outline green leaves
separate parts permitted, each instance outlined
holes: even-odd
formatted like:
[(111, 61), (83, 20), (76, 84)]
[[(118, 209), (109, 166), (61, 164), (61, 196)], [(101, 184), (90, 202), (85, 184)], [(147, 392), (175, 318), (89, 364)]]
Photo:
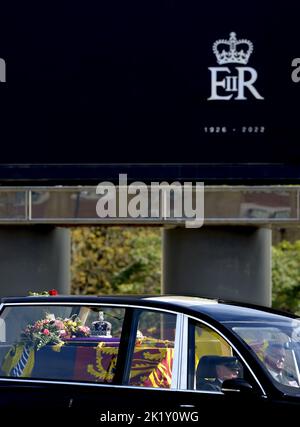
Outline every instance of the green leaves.
[(273, 307), (286, 311), (292, 312), (300, 315), (300, 241), (296, 241), (294, 244), (287, 241), (283, 241), (272, 248), (272, 283), (273, 287), (272, 294), (272, 303)]
[(159, 228), (155, 227), (103, 227), (85, 227), (72, 229), (72, 264), (71, 268), (72, 278), (72, 294), (133, 294), (160, 293), (161, 267), (161, 233)]

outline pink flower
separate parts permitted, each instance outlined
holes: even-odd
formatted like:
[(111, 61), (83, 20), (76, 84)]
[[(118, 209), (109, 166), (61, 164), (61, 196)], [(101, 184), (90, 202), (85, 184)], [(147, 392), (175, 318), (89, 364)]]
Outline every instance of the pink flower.
[(65, 326), (63, 322), (63, 321), (56, 319), (55, 322), (55, 326), (60, 330), (64, 330)]
[(41, 332), (45, 335), (49, 335), (50, 333), (51, 332), (47, 329), (45, 329)]
[(66, 330), (62, 329), (59, 331), (59, 334), (60, 338), (64, 338), (68, 336), (68, 334)]
[(76, 332), (77, 336), (89, 336), (90, 334), (90, 328), (87, 326), (85, 326), (81, 325), (80, 327), (79, 325)]

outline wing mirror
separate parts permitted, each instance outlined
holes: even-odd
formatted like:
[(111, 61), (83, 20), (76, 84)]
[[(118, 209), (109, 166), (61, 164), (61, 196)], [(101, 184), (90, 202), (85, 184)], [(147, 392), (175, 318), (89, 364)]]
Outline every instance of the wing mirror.
[(252, 385), (245, 380), (241, 378), (235, 378), (233, 379), (228, 379), (223, 381), (221, 391), (224, 393), (235, 393), (233, 392), (242, 393), (253, 393), (254, 391)]

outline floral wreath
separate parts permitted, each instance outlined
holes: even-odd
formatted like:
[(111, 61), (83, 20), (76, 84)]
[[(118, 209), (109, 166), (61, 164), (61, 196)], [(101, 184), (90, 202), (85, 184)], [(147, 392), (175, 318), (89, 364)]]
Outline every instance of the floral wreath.
[(29, 296), (56, 296), (58, 295), (58, 291), (55, 289), (50, 289), (52, 290), (37, 292), (29, 291)]
[(38, 350), (48, 344), (59, 345), (63, 345), (65, 341), (64, 340), (69, 338), (84, 337), (90, 336), (90, 328), (83, 325), (81, 319), (76, 315), (66, 319), (59, 318), (55, 318), (53, 314), (47, 313), (44, 319), (41, 319), (32, 324), (28, 324), (21, 334), (21, 342)]

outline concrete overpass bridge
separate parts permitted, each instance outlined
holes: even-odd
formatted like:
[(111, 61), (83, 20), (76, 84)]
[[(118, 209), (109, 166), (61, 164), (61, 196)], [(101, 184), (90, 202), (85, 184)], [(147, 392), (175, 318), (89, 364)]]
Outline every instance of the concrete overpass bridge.
[(204, 226), (200, 228), (186, 228), (184, 220), (173, 215), (166, 217), (163, 205), (158, 205), (156, 214), (145, 218), (126, 218), (118, 216), (114, 218), (99, 218), (96, 211), (96, 205), (99, 197), (96, 193), (96, 186), (4, 186), (0, 188), (0, 261), (1, 295), (10, 295), (25, 294), (30, 290), (41, 290), (55, 287), (62, 293), (68, 293), (70, 289), (69, 269), (70, 265), (70, 244), (69, 227), (75, 226), (116, 225), (124, 225), (161, 226), (163, 230), (163, 260), (162, 291), (168, 293), (196, 294), (271, 305), (271, 245), (272, 229), (280, 227), (296, 227), (300, 224), (299, 209), (300, 186), (206, 186), (204, 192)]

